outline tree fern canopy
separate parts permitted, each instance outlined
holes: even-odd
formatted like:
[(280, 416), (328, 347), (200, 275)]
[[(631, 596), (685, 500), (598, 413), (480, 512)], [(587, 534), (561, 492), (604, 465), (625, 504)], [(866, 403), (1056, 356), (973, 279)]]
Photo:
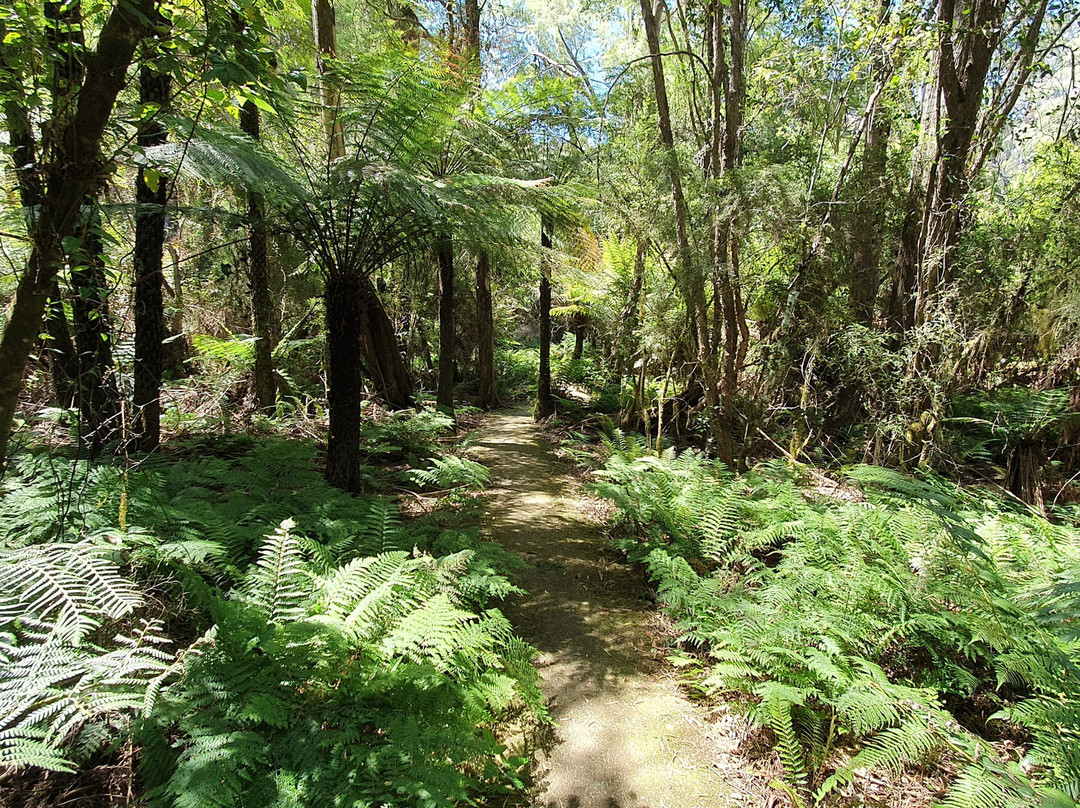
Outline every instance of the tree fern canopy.
[[(613, 444), (597, 491), (614, 499), (631, 530), (621, 546), (645, 564), (686, 643), (701, 649), (707, 666), (703, 685), (713, 693), (743, 693), (753, 720), (770, 729), (790, 787), (805, 798), (823, 799), (863, 768), (899, 769), (944, 748), (967, 762), (944, 805), (1049, 805), (1080, 796), (1076, 711), (1080, 705), (1080, 645), (1076, 644), (1074, 584), (1052, 582), (1047, 575), (1075, 582), (1080, 530), (1040, 518), (1008, 501), (961, 489), (930, 475), (919, 479), (878, 467), (854, 467), (846, 479), (862, 491), (856, 502), (816, 492), (791, 468), (765, 464), (736, 479), (693, 453), (642, 456), (637, 446)], [(1022, 761), (1002, 759), (977, 736), (1003, 720), (1025, 727), (1032, 739)], [(964, 708), (966, 727), (949, 710), (983, 699), (1001, 708), (972, 724), (972, 708)], [(833, 754), (842, 748), (854, 749), (847, 764), (839, 765)]]

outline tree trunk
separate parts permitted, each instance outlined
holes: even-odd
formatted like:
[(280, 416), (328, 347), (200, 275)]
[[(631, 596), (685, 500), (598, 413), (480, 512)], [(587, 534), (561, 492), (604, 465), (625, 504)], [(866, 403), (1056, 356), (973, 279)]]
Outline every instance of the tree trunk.
[(552, 394), (550, 366), (551, 332), (551, 257), (553, 224), (549, 215), (541, 214), (541, 246), (542, 250), (540, 270), (539, 307), (540, 348), (537, 397), (535, 416), (538, 420), (552, 416), (555, 412), (555, 402)]
[(454, 250), (452, 237), (445, 232), (437, 238), (435, 246), (438, 266), (439, 317), (438, 379), (436, 401), (437, 408), (442, 412), (452, 417), (454, 412), (454, 364), (455, 342), (454, 313)]
[(583, 315), (575, 314), (572, 324), (575, 339), (575, 343), (572, 355), (572, 361), (580, 361), (583, 356), (584, 345), (586, 330), (585, 320)]
[(403, 409), (412, 406), (412, 379), (403, 359), (394, 326), (381, 302), (377, 292), (369, 277), (364, 276), (358, 280), (359, 305), (361, 317), (361, 346), (363, 361), (378, 396), (385, 404), (394, 409)]
[[(490, 258), (486, 250), (481, 250), (477, 256), (476, 271), (477, 352), (478, 404), (483, 409), (491, 409), (498, 405), (495, 389), (494, 352), (494, 330), (493, 307), (490, 278)], [(465, 53), (475, 86), (478, 94), (482, 83), (481, 7), (479, 0), (465, 0), (464, 6), (465, 14), (464, 39)]]
[(355, 493), (361, 489), (360, 467), (361, 407), (363, 394), (361, 338), (362, 334), (361, 283), (359, 278), (346, 275), (341, 277), (333, 276), (327, 279), (324, 294), (330, 379), (328, 396), (329, 430), (325, 473), (327, 482), (340, 489)]
[[(464, 34), (466, 55), (476, 71), (479, 72), (481, 65), (481, 59), (480, 55), (481, 45), (480, 31), (481, 13), (479, 0), (465, 0), (464, 4), (465, 16), (465, 23)], [(480, 78), (478, 74), (476, 79), (478, 83)]]
[[(891, 118), (883, 101), (884, 87), (890, 81), (892, 74), (885, 53), (879, 53), (875, 60), (874, 69), (876, 87), (867, 111), (868, 122), (859, 175), (855, 185), (857, 198), (853, 207), (852, 274), (849, 290), (849, 297), (856, 322), (871, 328), (875, 320), (883, 233), (885, 222), (887, 179), (887, 148), (891, 130)], [(887, 0), (882, 4), (880, 19), (883, 25), (888, 20), (889, 4)]]
[(672, 191), (678, 250), (682, 275), (680, 286), (697, 343), (698, 357), (704, 383), (707, 410), (713, 436), (722, 442), (723, 437), (715, 416), (720, 405), (715, 354), (712, 347), (709, 325), (709, 315), (704, 290), (704, 279), (695, 267), (688, 231), (689, 214), (682, 185), (681, 170), (676, 152), (659, 38), (659, 22), (651, 0), (641, 0), (641, 6), (650, 55), (661, 143), (666, 159), (668, 178)]
[(946, 113), (939, 142), (934, 192), (929, 211), (916, 309), (916, 323), (925, 322), (939, 294), (940, 287), (949, 280), (959, 239), (960, 223), (959, 211), (967, 192), (967, 165), (973, 137), (978, 123), (986, 78), (1001, 35), (1007, 3), (1003, 0), (974, 0), (957, 14), (954, 0), (940, 0), (938, 22), (938, 76)]
[(79, 372), (79, 363), (66, 314), (60, 284), (55, 280), (49, 296), (49, 301), (45, 316), (46, 336), (43, 346), (48, 357), (48, 365), (52, 379), (56, 406), (62, 409), (67, 409), (76, 405), (78, 400)]
[[(6, 460), (8, 443), (28, 358), (38, 335), (49, 292), (61, 265), (63, 255), (58, 234), (71, 232), (84, 200), (102, 179), (101, 140), (139, 42), (150, 32), (147, 20), (153, 17), (156, 5), (152, 0), (140, 0), (137, 4), (119, 3), (113, 7), (100, 33), (93, 57), (89, 59), (74, 112), (68, 121), (57, 121), (56, 152), (26, 182), (40, 189), (41, 201), (28, 232), (32, 251), (17, 283), (15, 295), (0, 341), (0, 462)], [(13, 122), (28, 118), (21, 97), (7, 94), (4, 110), (10, 133), (14, 131)], [(12, 141), (17, 168), (37, 164), (20, 162), (19, 143)], [(0, 44), (0, 60), (7, 64), (9, 44)]]
[[(723, 363), (720, 381), (720, 402), (713, 431), (718, 459), (730, 466), (734, 461), (733, 425), (736, 394), (741, 363), (746, 350), (740, 344), (745, 329), (738, 285), (738, 269), (740, 257), (740, 242), (736, 235), (737, 224), (733, 215), (726, 214), (718, 204), (713, 210), (713, 229), (714, 288), (721, 315), (714, 323), (714, 334), (718, 332), (721, 319), (723, 324)], [(745, 47), (747, 10), (745, 0), (731, 0), (729, 4), (714, 3), (711, 17), (713, 24), (713, 126), (712, 161), (717, 180), (723, 174), (733, 171), (741, 161), (742, 126), (745, 95)], [(723, 127), (720, 126), (720, 108), (723, 103)], [(729, 19), (729, 26), (724, 26), (725, 13)]]
[[(270, 274), (268, 242), (265, 219), (265, 205), (261, 194), (252, 192), (247, 194), (248, 242), (248, 264), (252, 298), (252, 314), (255, 343), (254, 381), (256, 401), (259, 409), (272, 409), (276, 403), (276, 385), (273, 362), (276, 328), (276, 311), (270, 291)], [(256, 142), (260, 139), (260, 124), (259, 109), (249, 99), (243, 106), (240, 116), (241, 129)]]
[(483, 409), (491, 409), (498, 405), (495, 389), (493, 305), (490, 278), (490, 259), (487, 251), (482, 251), (477, 258), (476, 269), (476, 298), (478, 349), (477, 370), (479, 385), (479, 406)]
[(635, 333), (640, 324), (641, 312), (641, 299), (644, 288), (645, 261), (648, 245), (646, 238), (640, 237), (636, 241), (636, 248), (630, 286), (626, 302), (622, 308), (615, 341), (616, 367), (620, 380), (627, 374), (631, 359), (636, 352), (636, 346), (632, 344)]
[[(133, 439), (138, 450), (148, 452), (155, 450), (160, 442), (160, 397), (163, 369), (163, 342), (165, 337), (162, 269), (166, 221), (165, 210), (169, 183), (159, 174), (151, 184), (147, 169), (140, 167), (136, 183), (136, 210), (134, 260), (134, 306), (135, 338), (134, 343)], [(156, 70), (153, 66), (145, 65), (140, 70), (140, 103), (157, 105), (162, 111), (168, 106), (171, 90), (171, 77)], [(138, 137), (139, 145), (144, 148), (163, 144), (167, 138), (167, 131), (156, 116), (141, 125)]]
[(337, 78), (329, 74), (329, 67), (326, 60), (336, 58), (337, 52), (336, 21), (335, 9), (331, 0), (312, 0), (312, 23), (315, 42), (317, 49), (317, 68), (320, 75), (320, 83), (323, 124), (329, 146), (328, 160), (332, 161), (345, 155), (345, 147), (343, 127), (339, 119), (341, 100), (341, 93)]
[(120, 395), (115, 374), (113, 351), (114, 339), (108, 302), (108, 284), (106, 276), (105, 251), (100, 219), (96, 210), (91, 210), (84, 223), (80, 250), (70, 257), (72, 298), (71, 303), (75, 335), (75, 345), (79, 366), (79, 399), (83, 439), (92, 455), (96, 455), (104, 444), (111, 442), (120, 433)]

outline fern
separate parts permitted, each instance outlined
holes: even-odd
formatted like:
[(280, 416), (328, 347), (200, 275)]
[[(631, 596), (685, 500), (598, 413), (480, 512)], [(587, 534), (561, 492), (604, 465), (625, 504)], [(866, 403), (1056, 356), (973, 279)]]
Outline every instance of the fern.
[(419, 486), (443, 489), (463, 488), (473, 490), (481, 489), (490, 483), (490, 472), (482, 464), (457, 456), (452, 455), (432, 460), (429, 468), (425, 469), (411, 470), (408, 474), (409, 479)]
[[(172, 456), (151, 456), (132, 466), (29, 454), (16, 457), (9, 473), (10, 488), (0, 507), (0, 578), (0, 763), (71, 771), (134, 722), (150, 806), (262, 806), (284, 801), (311, 806), (339, 803), (450, 806), (471, 800), (484, 778), (495, 777), (509, 789), (522, 785), (514, 767), (490, 765), (501, 751), (489, 728), (503, 710), (545, 713), (530, 648), (514, 635), (504, 617), (486, 607), (490, 599), (516, 590), (504, 576), (511, 557), (470, 530), (440, 531), (435, 523), (404, 523), (392, 501), (379, 496), (351, 497), (324, 485), (310, 443), (211, 436), (174, 444)], [(440, 420), (391, 418), (392, 429), (409, 447), (433, 449)], [(165, 641), (166, 627), (144, 615), (164, 602), (170, 634), (198, 638), (177, 655)], [(481, 481), (483, 468), (453, 462), (439, 466)], [(423, 551), (437, 545), (438, 560)]]
[(141, 605), (142, 599), (134, 585), (122, 576), (116, 566), (109, 559), (110, 552), (108, 547), (86, 541), (73, 544), (62, 543), (39, 545), (13, 550), (0, 550), (0, 630), (7, 628), (18, 618), (31, 617), (41, 620), (57, 619), (72, 642), (77, 642), (97, 626), (101, 618), (117, 620)]
[[(855, 467), (848, 478), (862, 487), (866, 501), (840, 503), (804, 489), (789, 469), (766, 464), (737, 479), (695, 453), (644, 457), (614, 442), (598, 491), (611, 497), (642, 538), (624, 544), (634, 558), (644, 561), (664, 607), (675, 619), (682, 641), (700, 647), (708, 664), (701, 683), (708, 692), (745, 695), (753, 718), (771, 730), (786, 775), (784, 788), (798, 802), (820, 801), (853, 779), (856, 768), (900, 769), (947, 747), (978, 764), (959, 779), (948, 804), (1034, 804), (1055, 794), (1080, 792), (1076, 704), (1080, 703), (1080, 656), (1076, 642), (1076, 574), (1080, 537), (1075, 528), (1049, 523), (1006, 504), (970, 494), (929, 474), (917, 479), (882, 468)], [(961, 701), (977, 694), (1005, 702), (999, 716), (1031, 731), (1030, 775), (986, 754), (987, 744), (963, 729), (941, 706), (945, 699)], [(848, 765), (838, 766), (831, 754), (840, 745), (853, 749)], [(1048, 588), (1047, 570), (1058, 576)]]
[(272, 535), (267, 536), (254, 567), (248, 575), (244, 587), (244, 594), (261, 612), (270, 623), (296, 619), (304, 613), (303, 605), (309, 593), (309, 578), (303, 567), (303, 558), (299, 544), (290, 532), (295, 525), (292, 520), (284, 520)]

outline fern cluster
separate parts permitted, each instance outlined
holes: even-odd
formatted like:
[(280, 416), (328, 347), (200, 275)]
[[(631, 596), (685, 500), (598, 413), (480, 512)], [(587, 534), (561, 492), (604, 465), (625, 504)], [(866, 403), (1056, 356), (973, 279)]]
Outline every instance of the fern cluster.
[(500, 712), (517, 703), (542, 710), (530, 649), (515, 636), (505, 618), (494, 609), (476, 613), (468, 607), (469, 597), (455, 583), (469, 567), (473, 553), (468, 550), (441, 558), (401, 551), (360, 558), (327, 570), (311, 547), (304, 548), (287, 522), (266, 539), (243, 581), (230, 597), (214, 601), (215, 626), (186, 652), (182, 683), (166, 691), (158, 709), (140, 730), (150, 805), (187, 806), (453, 805), (490, 780), (513, 785), (515, 776), (490, 728)]
[(0, 763), (72, 770), (104, 743), (121, 738), (134, 717), (150, 799), (155, 806), (274, 805), (374, 804), (450, 805), (476, 791), (517, 787), (517, 761), (506, 760), (492, 730), (496, 717), (509, 706), (544, 713), (528, 648), (490, 603), (516, 590), (504, 576), (512, 557), (468, 529), (447, 530), (432, 516), (404, 522), (392, 500), (376, 495), (351, 497), (325, 485), (309, 444), (203, 436), (132, 466), (25, 453), (14, 459), (0, 507)]
[[(686, 643), (700, 649), (707, 666), (702, 682), (707, 691), (747, 696), (754, 720), (772, 730), (789, 788), (802, 800), (823, 800), (862, 768), (898, 769), (946, 747), (967, 764), (945, 805), (983, 806), (1069, 804), (1080, 795), (1080, 649), (1076, 632), (1080, 531), (1012, 509), (1011, 505), (928, 478), (921, 481), (878, 467), (855, 467), (846, 482), (862, 495), (839, 500), (810, 487), (785, 465), (765, 465), (740, 478), (696, 453), (644, 456), (636, 443), (616, 435), (599, 491), (616, 502), (634, 537), (623, 546), (647, 566)], [(985, 723), (1009, 721), (1027, 728), (1032, 739), (1023, 766), (996, 759), (964, 707), (977, 696), (998, 706)], [(843, 745), (854, 753), (847, 766), (837, 767), (831, 754)]]

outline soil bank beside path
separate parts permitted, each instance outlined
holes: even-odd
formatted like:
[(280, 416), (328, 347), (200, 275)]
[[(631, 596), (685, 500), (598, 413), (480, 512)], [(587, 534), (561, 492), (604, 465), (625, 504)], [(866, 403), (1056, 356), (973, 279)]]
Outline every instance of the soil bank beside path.
[(680, 692), (661, 659), (655, 621), (644, 586), (612, 554), (599, 530), (584, 518), (552, 453), (537, 443), (535, 426), (527, 413), (494, 413), (487, 418), (475, 455), (491, 469), (492, 484), (485, 526), (486, 536), (525, 558), (527, 565), (514, 579), (528, 594), (510, 601), (503, 609), (521, 636), (540, 651), (538, 663), (555, 726), (551, 747), (540, 752), (532, 804), (549, 808), (722, 808), (746, 803), (715, 766), (714, 740), (698, 711)]

